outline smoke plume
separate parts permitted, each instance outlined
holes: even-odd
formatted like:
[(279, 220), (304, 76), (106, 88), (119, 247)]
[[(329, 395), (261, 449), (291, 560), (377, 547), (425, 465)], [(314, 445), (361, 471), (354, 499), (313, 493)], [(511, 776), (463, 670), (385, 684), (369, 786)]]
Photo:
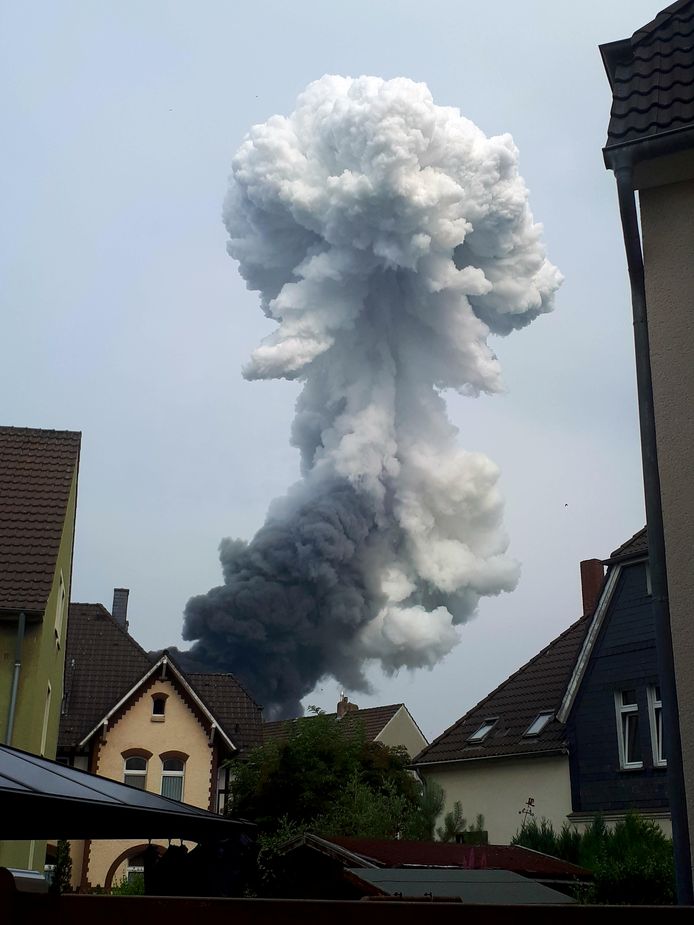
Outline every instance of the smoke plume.
[(427, 87), (407, 80), (326, 76), (308, 86), (290, 117), (276, 116), (252, 128), (234, 158), (224, 213), (229, 253), (277, 329), (255, 351), (243, 372), (247, 379), (287, 378), (303, 381), (291, 437), (301, 454), (302, 480), (271, 505), (265, 523), (250, 542), (226, 539), (219, 546), (224, 583), (187, 603), (183, 638), (196, 642), (186, 657), (209, 670), (231, 671), (244, 681), (271, 716), (297, 715), (301, 699), (326, 675), (354, 690), (367, 688), (363, 665), (377, 659), (386, 672), (434, 665), (458, 642), (459, 626), (474, 612), (481, 597), (513, 590), (520, 570), (506, 557), (497, 467), (485, 456), (459, 448), (456, 429), (447, 418), (443, 392), (449, 388), (470, 396), (501, 390), (499, 363), (487, 342), (490, 334), (507, 335), (550, 309), (562, 276), (546, 259), (517, 163), (517, 150), (509, 134), (490, 138), (453, 108), (435, 106)]

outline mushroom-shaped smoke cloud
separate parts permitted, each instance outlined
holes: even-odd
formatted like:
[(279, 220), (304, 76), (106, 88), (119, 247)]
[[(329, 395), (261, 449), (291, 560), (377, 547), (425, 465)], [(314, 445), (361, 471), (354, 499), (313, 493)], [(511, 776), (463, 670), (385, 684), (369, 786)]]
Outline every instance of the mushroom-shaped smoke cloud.
[(275, 116), (252, 129), (235, 156), (224, 218), (229, 235), (228, 249), (250, 289), (259, 291), (263, 312), (278, 323), (276, 331), (257, 348), (244, 372), (247, 379), (286, 378), (304, 382), (291, 435), (302, 456), (302, 480), (271, 505), (265, 524), (250, 542), (224, 540), (220, 546), (224, 584), (188, 601), (183, 637), (194, 642), (188, 662), (237, 674), (272, 715), (297, 715), (301, 700), (323, 676), (333, 676), (350, 689), (365, 688), (364, 662), (377, 658), (386, 671), (433, 665), (458, 642), (458, 626), (474, 612), (480, 597), (514, 589), (519, 566), (506, 558), (496, 466), (484, 456), (460, 449), (442, 397), (445, 388), (471, 395), (500, 390), (500, 365), (486, 342), (490, 333), (506, 335), (549, 310), (562, 276), (547, 260), (517, 166), (517, 151), (509, 135), (488, 138), (456, 109), (436, 106), (426, 86), (407, 80), (326, 76), (307, 87), (290, 117)]

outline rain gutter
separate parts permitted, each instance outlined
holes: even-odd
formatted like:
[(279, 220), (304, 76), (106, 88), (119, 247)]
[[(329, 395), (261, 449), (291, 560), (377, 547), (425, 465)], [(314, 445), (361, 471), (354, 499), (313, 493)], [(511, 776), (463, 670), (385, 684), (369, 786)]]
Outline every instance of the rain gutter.
[(679, 714), (670, 619), (665, 547), (650, 355), (644, 265), (633, 182), (633, 156), (608, 159), (606, 150), (606, 161), (616, 175), (619, 205), (631, 290), (638, 402), (649, 559), (659, 679), (660, 679), (665, 753), (668, 760), (667, 777), (674, 846), (678, 905), (693, 905), (691, 852), (680, 734)]
[(24, 639), (26, 627), (26, 616), (23, 610), (19, 615), (18, 622), (17, 636), (15, 647), (15, 657), (11, 684), (6, 736), (6, 744), (11, 746), (13, 734), (19, 681), (21, 671), (22, 653)]

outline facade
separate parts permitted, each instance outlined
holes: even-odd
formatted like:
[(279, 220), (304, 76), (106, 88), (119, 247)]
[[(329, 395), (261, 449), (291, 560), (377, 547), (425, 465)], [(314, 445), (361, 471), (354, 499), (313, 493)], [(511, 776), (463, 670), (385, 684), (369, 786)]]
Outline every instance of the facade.
[(604, 156), (607, 167), (615, 172), (631, 285), (635, 324), (635, 344), (645, 488), (652, 574), (663, 638), (660, 648), (667, 670), (663, 678), (663, 697), (670, 704), (674, 730), (665, 729), (678, 753), (677, 714), (682, 755), (676, 754), (671, 777), (680, 901), (693, 902), (691, 841), (694, 824), (694, 730), (691, 721), (694, 708), (694, 631), (691, 614), (694, 577), (690, 559), (694, 540), (694, 484), (690, 478), (691, 450), (694, 445), (694, 327), (691, 322), (691, 295), (694, 282), (694, 117), (694, 0), (678, 0), (627, 39), (600, 46), (613, 95), (613, 101)]
[(603, 563), (594, 559), (582, 563), (584, 615), (418, 755), (413, 764), (422, 777), (435, 780), (446, 790), (445, 814), (460, 800), (465, 817), (471, 821), (481, 812), (491, 843), (507, 844), (529, 816), (550, 821), (557, 831), (567, 822), (583, 825), (599, 813), (614, 822), (632, 809), (655, 820), (669, 833), (669, 809), (666, 791), (667, 769), (662, 740), (662, 711), (648, 575), (645, 529), (611, 554), (603, 578)]
[[(336, 713), (328, 714), (350, 724), (362, 724), (366, 738), (370, 741), (380, 742), (389, 747), (404, 747), (410, 757), (417, 755), (428, 743), (406, 706), (402, 704), (395, 704), (378, 707), (360, 709), (343, 695), (338, 703)], [(263, 741), (283, 741), (289, 736), (294, 719), (284, 720), (263, 723)]]
[[(80, 442), (80, 433), (3, 427), (0, 431), (0, 738), (1, 743), (50, 758), (55, 757), (62, 696), (65, 647), (72, 568)], [(43, 870), (45, 851), (43, 842), (0, 842), (0, 866)]]
[[(135, 787), (214, 812), (224, 812), (229, 783), (229, 763), (261, 741), (261, 711), (232, 675), (184, 673), (166, 652), (154, 660), (128, 635), (124, 608), (119, 622), (101, 605), (76, 604), (71, 606), (65, 703), (61, 726), (59, 761)], [(142, 871), (142, 855), (148, 844), (141, 840), (95, 840), (71, 843), (74, 888), (86, 891), (100, 886), (107, 889), (124, 878)], [(166, 843), (151, 839), (163, 851)]]

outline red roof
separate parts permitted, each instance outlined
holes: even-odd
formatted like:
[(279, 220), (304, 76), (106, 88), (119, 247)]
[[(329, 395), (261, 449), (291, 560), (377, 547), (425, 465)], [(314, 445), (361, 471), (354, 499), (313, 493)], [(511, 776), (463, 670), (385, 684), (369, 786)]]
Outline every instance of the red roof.
[(381, 867), (454, 867), (466, 869), (500, 869), (538, 877), (584, 877), (590, 875), (587, 870), (559, 859), (519, 846), (491, 845), (469, 845), (434, 842), (366, 839), (362, 838), (336, 836), (323, 839)]

